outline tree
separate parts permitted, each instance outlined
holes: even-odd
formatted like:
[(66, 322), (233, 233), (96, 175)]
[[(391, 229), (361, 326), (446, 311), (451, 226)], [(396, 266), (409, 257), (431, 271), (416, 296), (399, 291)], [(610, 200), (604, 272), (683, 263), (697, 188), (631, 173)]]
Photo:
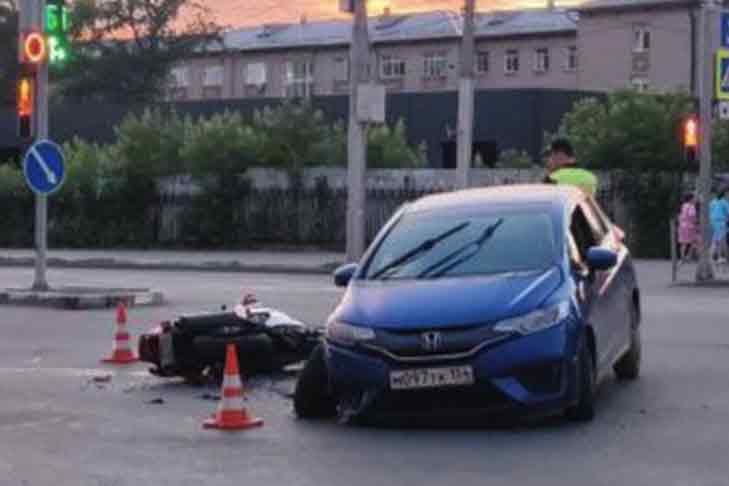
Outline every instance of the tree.
[(171, 67), (180, 61), (202, 50), (220, 47), (220, 27), (213, 21), (209, 9), (191, 0), (80, 0), (74, 3), (72, 14), (72, 36), (75, 40), (71, 59), (65, 67), (55, 73), (59, 95), (79, 100), (88, 99), (122, 103), (137, 102), (143, 103), (159, 99), (164, 92)]
[(580, 100), (563, 119), (559, 132), (572, 140), (579, 162), (589, 167), (603, 169), (627, 169), (635, 171), (652, 170), (685, 170), (690, 169), (685, 162), (680, 138), (682, 124), (688, 115), (696, 111), (694, 99), (687, 93), (644, 94), (631, 90), (613, 92), (603, 101), (593, 98)]
[(18, 57), (17, 51), (18, 27), (18, 15), (17, 6), (14, 0), (0, 0), (0, 105), (13, 104), (15, 101), (15, 91), (14, 87), (17, 73)]

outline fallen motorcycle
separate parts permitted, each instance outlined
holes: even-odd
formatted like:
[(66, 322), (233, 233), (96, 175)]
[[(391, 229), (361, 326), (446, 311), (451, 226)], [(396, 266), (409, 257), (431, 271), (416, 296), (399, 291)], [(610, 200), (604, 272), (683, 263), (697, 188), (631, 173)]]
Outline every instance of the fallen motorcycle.
[(140, 359), (155, 366), (149, 370), (152, 374), (163, 377), (182, 377), (190, 383), (200, 383), (211, 377), (219, 380), (224, 366), (227, 344), (232, 343), (236, 345), (241, 371), (247, 375), (274, 372), (307, 359), (322, 337), (322, 331), (297, 321), (281, 311), (261, 306), (255, 298), (249, 295), (232, 310), (181, 316), (175, 320), (163, 322), (149, 333), (140, 335), (138, 349)]

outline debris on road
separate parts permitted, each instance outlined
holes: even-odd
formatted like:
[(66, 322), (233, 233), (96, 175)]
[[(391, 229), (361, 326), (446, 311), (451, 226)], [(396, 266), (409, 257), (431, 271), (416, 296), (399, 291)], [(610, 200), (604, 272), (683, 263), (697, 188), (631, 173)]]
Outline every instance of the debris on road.
[(166, 401), (162, 398), (157, 398), (144, 402), (147, 404), (164, 404), (165, 402)]

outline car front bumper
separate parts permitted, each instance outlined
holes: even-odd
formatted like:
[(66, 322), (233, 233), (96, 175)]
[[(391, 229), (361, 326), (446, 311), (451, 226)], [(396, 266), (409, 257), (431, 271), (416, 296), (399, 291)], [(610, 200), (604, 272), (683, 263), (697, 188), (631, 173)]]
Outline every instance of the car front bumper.
[[(518, 336), (484, 347), (471, 356), (454, 358), (440, 357), (415, 363), (402, 361), (394, 357), (359, 347), (348, 347), (327, 341), (326, 354), (331, 386), (340, 399), (340, 412), (344, 420), (365, 416), (386, 417), (410, 417), (440, 415), (464, 416), (469, 415), (499, 416), (503, 414), (527, 415), (533, 413), (548, 413), (561, 410), (576, 402), (576, 379), (575, 340), (567, 322), (550, 329), (526, 336)], [(469, 365), (473, 370), (475, 384), (401, 390), (390, 388), (390, 373), (394, 371)]]

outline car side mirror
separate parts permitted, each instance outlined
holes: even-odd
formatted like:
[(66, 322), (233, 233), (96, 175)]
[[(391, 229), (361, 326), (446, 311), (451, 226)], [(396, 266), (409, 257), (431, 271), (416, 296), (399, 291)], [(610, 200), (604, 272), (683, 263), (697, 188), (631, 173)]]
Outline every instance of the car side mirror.
[(334, 282), (337, 287), (346, 287), (356, 272), (358, 268), (358, 264), (354, 263), (350, 263), (341, 266), (334, 271)]
[(618, 257), (617, 253), (607, 249), (599, 247), (592, 247), (587, 251), (586, 261), (590, 269), (600, 271), (608, 270), (617, 264)]

